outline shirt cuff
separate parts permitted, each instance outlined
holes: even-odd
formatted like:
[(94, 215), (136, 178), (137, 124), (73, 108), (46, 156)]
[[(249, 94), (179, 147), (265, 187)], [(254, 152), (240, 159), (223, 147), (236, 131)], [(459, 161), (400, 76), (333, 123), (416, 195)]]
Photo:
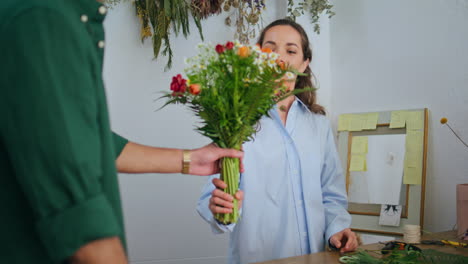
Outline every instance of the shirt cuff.
[(233, 223), (226, 225), (219, 222), (215, 219), (213, 219), (213, 222), (211, 226), (212, 228), (212, 232), (216, 234), (230, 232), (232, 232), (236, 224), (234, 223)]
[(37, 230), (49, 256), (54, 260), (54, 263), (60, 263), (69, 257), (73, 256), (78, 249), (90, 242), (102, 238), (122, 235), (123, 231), (121, 226), (118, 223), (115, 214), (106, 197), (102, 194), (93, 198), (61, 211), (57, 214), (52, 215), (40, 220), (36, 225)]

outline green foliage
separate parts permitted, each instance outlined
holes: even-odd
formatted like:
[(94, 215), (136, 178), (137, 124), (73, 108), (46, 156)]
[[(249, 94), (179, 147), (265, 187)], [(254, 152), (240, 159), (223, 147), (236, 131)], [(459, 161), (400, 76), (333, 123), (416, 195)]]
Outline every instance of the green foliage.
[(366, 251), (362, 250), (356, 252), (340, 258), (340, 263), (347, 264), (424, 264), (437, 263), (464, 264), (468, 263), (468, 257), (446, 253), (445, 253), (431, 249), (426, 249), (421, 251), (407, 250), (409, 249), (401, 250), (395, 249), (390, 252), (388, 256), (383, 256), (382, 258), (378, 258), (371, 255)]

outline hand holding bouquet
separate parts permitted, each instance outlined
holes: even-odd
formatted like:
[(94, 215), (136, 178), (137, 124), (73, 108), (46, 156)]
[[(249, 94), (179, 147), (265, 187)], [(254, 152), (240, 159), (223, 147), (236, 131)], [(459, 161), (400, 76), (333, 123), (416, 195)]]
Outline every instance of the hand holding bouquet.
[[(174, 77), (171, 84), (171, 92), (162, 97), (169, 98), (165, 105), (173, 103), (187, 104), (201, 120), (201, 124), (197, 129), (201, 134), (209, 138), (221, 148), (231, 148), (239, 150), (243, 143), (252, 139), (255, 132), (257, 122), (281, 99), (294, 93), (302, 92), (302, 90), (287, 91), (283, 81), (294, 80), (297, 73), (293, 69), (289, 69), (279, 58), (277, 54), (268, 49), (262, 49), (258, 46), (245, 46), (238, 43), (228, 42), (226, 44), (213, 46), (202, 44), (198, 46), (200, 54), (186, 60), (188, 66), (185, 70), (188, 79), (184, 79), (180, 74)], [(223, 158), (221, 162), (221, 178), (228, 186), (225, 192), (233, 196), (238, 189), (239, 179), (239, 160), (235, 158)], [(237, 222), (239, 216), (237, 203), (235, 199), (233, 212), (229, 214), (218, 214), (214, 216), (220, 223), (227, 224)]]

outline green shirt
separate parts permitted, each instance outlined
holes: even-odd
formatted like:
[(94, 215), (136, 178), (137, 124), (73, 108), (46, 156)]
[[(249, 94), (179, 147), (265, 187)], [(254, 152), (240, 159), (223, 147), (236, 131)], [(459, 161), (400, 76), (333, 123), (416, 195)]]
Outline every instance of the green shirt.
[(127, 141), (111, 132), (102, 77), (104, 34), (102, 23), (106, 12), (95, 0), (0, 0), (0, 88), (0, 238), (0, 263), (25, 263), (29, 264), (62, 263), (86, 243), (100, 238), (119, 235), (124, 242), (123, 222), (115, 164), (115, 160)]

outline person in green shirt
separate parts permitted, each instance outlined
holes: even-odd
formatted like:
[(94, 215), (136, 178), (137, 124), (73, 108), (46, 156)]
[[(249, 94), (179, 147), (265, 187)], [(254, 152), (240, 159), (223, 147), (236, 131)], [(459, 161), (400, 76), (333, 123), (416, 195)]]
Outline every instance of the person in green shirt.
[(0, 33), (2, 37), (0, 44), (0, 85), (1, 89), (0, 104), (0, 204), (0, 263), (25, 263), (29, 264), (62, 263), (126, 263), (124, 230), (117, 177), (117, 172), (140, 173), (154, 172), (167, 173), (181, 172), (198, 175), (210, 175), (217, 172), (217, 160), (222, 156), (242, 157), (242, 152), (217, 148), (212, 144), (190, 151), (162, 148), (144, 146), (131, 142), (111, 132), (102, 77), (103, 50), (105, 46), (102, 23), (107, 9), (95, 0), (1, 0), (0, 5)]

